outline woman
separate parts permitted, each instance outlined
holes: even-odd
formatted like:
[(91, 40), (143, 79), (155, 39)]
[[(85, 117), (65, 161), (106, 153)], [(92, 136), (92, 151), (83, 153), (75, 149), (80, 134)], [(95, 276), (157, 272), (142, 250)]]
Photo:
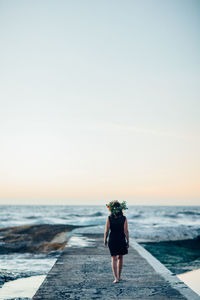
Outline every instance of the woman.
[[(111, 201), (107, 206), (110, 211), (110, 215), (107, 219), (105, 228), (104, 239), (104, 245), (108, 245), (110, 251), (112, 264), (112, 269), (114, 277), (113, 284), (121, 280), (121, 275), (123, 263), (123, 255), (128, 254), (129, 241), (129, 237), (127, 220), (125, 216), (123, 216), (123, 210), (127, 209), (125, 200), (121, 203), (117, 201)], [(109, 234), (109, 240), (107, 244), (108, 232)]]

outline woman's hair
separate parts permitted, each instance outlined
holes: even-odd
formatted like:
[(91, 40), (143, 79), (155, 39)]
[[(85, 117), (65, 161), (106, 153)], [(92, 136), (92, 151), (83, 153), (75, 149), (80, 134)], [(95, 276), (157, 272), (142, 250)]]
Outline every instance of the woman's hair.
[(113, 207), (113, 212), (111, 209), (111, 215), (113, 216), (120, 217), (118, 216), (123, 216), (122, 207), (121, 209), (120, 203), (116, 200), (115, 202), (114, 200)]
[(110, 212), (111, 216), (118, 217), (123, 216), (123, 210), (127, 209), (126, 204), (126, 203), (124, 200), (121, 204), (118, 200), (114, 200), (112, 201), (108, 204), (106, 205), (108, 208)]

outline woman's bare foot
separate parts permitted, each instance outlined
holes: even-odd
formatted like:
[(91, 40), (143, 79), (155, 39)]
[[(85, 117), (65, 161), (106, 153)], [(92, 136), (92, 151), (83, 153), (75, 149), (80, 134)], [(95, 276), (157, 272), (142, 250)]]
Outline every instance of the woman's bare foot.
[(118, 278), (118, 281), (121, 281), (122, 279), (123, 278)]
[(118, 279), (116, 279), (112, 282), (115, 283), (119, 282), (118, 281)]

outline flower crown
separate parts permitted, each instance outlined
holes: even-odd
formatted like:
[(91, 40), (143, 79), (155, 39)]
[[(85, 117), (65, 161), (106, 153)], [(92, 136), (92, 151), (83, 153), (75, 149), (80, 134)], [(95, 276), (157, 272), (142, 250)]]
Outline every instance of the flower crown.
[[(126, 205), (126, 201), (122, 201), (120, 204), (117, 200), (114, 200), (112, 201), (107, 204), (106, 203), (107, 208), (111, 211), (111, 214), (115, 214), (114, 215), (120, 212), (120, 211), (128, 209)], [(114, 205), (118, 204), (119, 206), (117, 207)]]

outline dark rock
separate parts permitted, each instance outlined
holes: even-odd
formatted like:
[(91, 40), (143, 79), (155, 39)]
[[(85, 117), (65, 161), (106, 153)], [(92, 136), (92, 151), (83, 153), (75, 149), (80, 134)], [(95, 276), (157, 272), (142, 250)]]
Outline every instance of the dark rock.
[(62, 233), (64, 234), (76, 228), (81, 226), (65, 225), (61, 224), (61, 225), (57, 224), (53, 225), (49, 224), (42, 224), (40, 225), (31, 225), (21, 226), (6, 228), (0, 228), (0, 241), (1, 239), (0, 248), (0, 254), (7, 254), (17, 252), (23, 253), (27, 252), (34, 253), (48, 253), (48, 252), (61, 250), (65, 247), (66, 241), (65, 237), (59, 238)]

